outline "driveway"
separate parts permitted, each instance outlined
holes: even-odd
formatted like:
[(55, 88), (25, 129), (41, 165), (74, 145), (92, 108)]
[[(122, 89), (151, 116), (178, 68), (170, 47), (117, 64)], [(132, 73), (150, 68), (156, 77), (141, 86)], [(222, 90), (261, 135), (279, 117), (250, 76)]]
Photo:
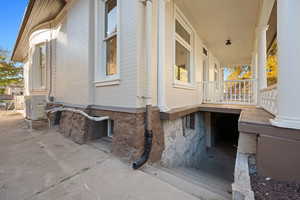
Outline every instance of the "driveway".
[(79, 145), (65, 138), (53, 129), (40, 131), (32, 131), (26, 128), (26, 125), (20, 114), (9, 112), (0, 112), (0, 199), (5, 200), (118, 200), (193, 200), (197, 198), (186, 193), (156, 178), (141, 171), (135, 171), (130, 168), (130, 164), (123, 162), (111, 155), (88, 145)]

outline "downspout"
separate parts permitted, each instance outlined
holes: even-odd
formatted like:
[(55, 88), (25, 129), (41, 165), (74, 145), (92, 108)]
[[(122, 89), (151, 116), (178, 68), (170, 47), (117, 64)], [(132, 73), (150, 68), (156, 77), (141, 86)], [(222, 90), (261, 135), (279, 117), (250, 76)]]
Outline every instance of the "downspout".
[(152, 146), (153, 135), (152, 130), (152, 119), (151, 115), (152, 105), (152, 0), (144, 0), (143, 2), (145, 3), (146, 9), (146, 65), (147, 71), (146, 69), (147, 76), (146, 95), (145, 100), (146, 98), (146, 124), (144, 136), (145, 137), (144, 146), (144, 151), (141, 157), (132, 164), (133, 169), (138, 169), (141, 167), (148, 161), (150, 154)]
[(52, 39), (53, 41), (53, 35), (52, 31), (53, 33), (52, 25), (50, 25), (50, 40), (48, 46), (49, 44), (49, 58), (50, 56), (49, 61), (49, 87), (48, 96), (47, 98), (48, 102), (53, 102), (53, 97), (51, 97), (52, 91), (52, 74), (53, 70), (52, 68), (53, 60), (52, 62), (53, 56), (52, 58), (53, 54), (53, 51), (52, 53), (53, 49), (52, 44), (53, 44)]

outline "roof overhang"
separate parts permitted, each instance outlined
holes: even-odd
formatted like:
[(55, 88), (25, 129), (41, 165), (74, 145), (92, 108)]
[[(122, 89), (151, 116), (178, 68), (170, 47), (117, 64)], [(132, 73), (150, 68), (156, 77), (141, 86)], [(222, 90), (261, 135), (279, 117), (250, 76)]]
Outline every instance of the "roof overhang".
[(23, 62), (27, 55), (28, 50), (29, 46), (29, 38), (32, 31), (33, 30), (40, 25), (56, 18), (56, 17), (61, 11), (65, 6), (68, 0), (30, 0), (25, 12), (19, 31), (17, 39), (12, 54), (11, 60), (19, 62)]

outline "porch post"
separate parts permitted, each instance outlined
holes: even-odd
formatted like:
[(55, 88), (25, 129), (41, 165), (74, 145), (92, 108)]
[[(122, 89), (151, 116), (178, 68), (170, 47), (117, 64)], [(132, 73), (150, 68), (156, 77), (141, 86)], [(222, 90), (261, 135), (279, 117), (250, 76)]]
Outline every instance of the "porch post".
[(158, 33), (158, 51), (157, 49), (158, 57), (158, 75), (157, 73), (158, 79), (158, 105), (161, 111), (167, 111), (168, 109), (166, 105), (166, 99), (165, 70), (165, 53), (166, 49), (165, 44), (165, 35), (166, 23), (165, 25), (166, 17), (166, 4), (169, 0), (158, 0), (158, 29), (157, 27)]
[(257, 53), (258, 58), (257, 65), (257, 100), (258, 106), (261, 106), (261, 101), (260, 90), (266, 88), (267, 88), (266, 66), (267, 62), (267, 43), (266, 34), (268, 27), (269, 26), (261, 26), (257, 28), (257, 34), (258, 38), (257, 45)]
[(267, 88), (267, 80), (266, 73), (267, 55), (267, 44), (266, 33), (268, 29), (268, 26), (262, 26), (257, 28), (258, 36), (258, 87), (259, 91), (261, 89)]
[(278, 109), (278, 114), (274, 120), (270, 120), (272, 124), (279, 127), (289, 128), (300, 129), (300, 86), (299, 82), (300, 68), (299, 58), (300, 52), (300, 20), (299, 22), (300, 14), (299, 12), (300, 8), (300, 0), (278, 0), (278, 8), (277, 12), (278, 14), (278, 28), (277, 32), (278, 48), (278, 60), (279, 64), (278, 83), (278, 95), (277, 99)]

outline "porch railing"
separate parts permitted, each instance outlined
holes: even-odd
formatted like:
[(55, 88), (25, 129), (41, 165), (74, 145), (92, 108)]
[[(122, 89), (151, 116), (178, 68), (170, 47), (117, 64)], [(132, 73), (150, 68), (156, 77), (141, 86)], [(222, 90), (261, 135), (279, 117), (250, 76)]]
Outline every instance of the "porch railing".
[(260, 96), (261, 100), (260, 105), (262, 107), (266, 110), (274, 115), (276, 115), (278, 111), (277, 108), (277, 85), (274, 85), (267, 88), (260, 90)]
[(202, 82), (203, 98), (203, 102), (206, 103), (232, 104), (244, 104), (251, 105), (256, 103), (255, 100), (255, 92), (254, 94), (256, 81), (255, 79), (247, 79), (245, 80), (239, 80), (217, 81), (208, 81)]

